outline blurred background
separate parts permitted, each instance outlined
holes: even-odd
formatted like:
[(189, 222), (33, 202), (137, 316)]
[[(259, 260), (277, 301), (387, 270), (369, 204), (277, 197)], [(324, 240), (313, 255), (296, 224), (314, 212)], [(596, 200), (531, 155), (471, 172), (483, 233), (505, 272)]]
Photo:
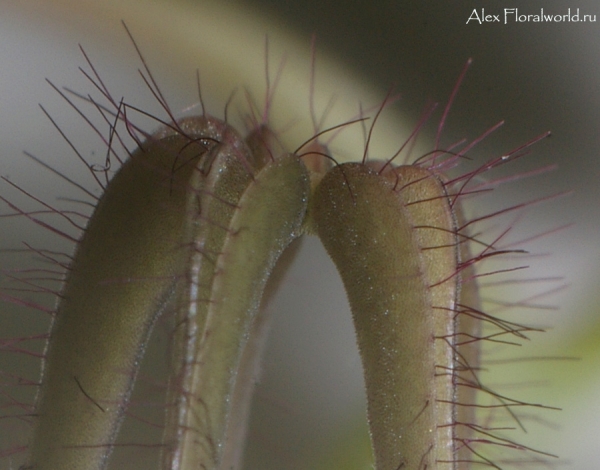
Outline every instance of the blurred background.
[[(597, 241), (599, 225), (600, 125), (600, 23), (466, 22), (475, 10), (503, 16), (504, 8), (518, 8), (520, 14), (576, 12), (600, 16), (600, 6), (591, 0), (573, 3), (563, 0), (506, 3), (498, 1), (361, 1), (309, 0), (298, 2), (252, 0), (233, 2), (137, 0), (73, 1), (0, 0), (0, 174), (50, 203), (69, 196), (71, 188), (23, 154), (24, 149), (92, 189), (93, 181), (38, 106), (41, 102), (86, 158), (101, 163), (104, 157), (103, 143), (43, 79), (86, 93), (95, 91), (77, 68), (88, 67), (77, 45), (81, 44), (113, 94), (156, 114), (162, 111), (136, 74), (141, 63), (120, 21), (126, 21), (173, 110), (178, 114), (199, 112), (195, 74), (199, 68), (207, 110), (219, 117), (233, 89), (239, 87), (229, 113), (233, 122), (247, 105), (243, 92), (246, 88), (262, 108), (265, 98), (265, 41), (268, 37), (271, 82), (285, 59), (271, 114), (291, 149), (299, 145), (314, 132), (309, 113), (310, 43), (313, 33), (317, 41), (315, 108), (320, 117), (333, 95), (336, 103), (323, 126), (341, 123), (380, 103), (392, 85), (402, 98), (383, 114), (374, 134), (371, 156), (385, 158), (407, 138), (427, 103), (446, 102), (468, 57), (474, 59), (444, 126), (442, 144), (474, 138), (503, 118), (505, 125), (470, 153), (476, 164), (508, 151), (550, 129), (553, 136), (536, 145), (528, 157), (493, 174), (495, 178), (557, 163), (558, 170), (503, 187), (472, 213), (481, 214), (515, 203), (573, 189), (573, 194), (535, 207), (516, 225), (512, 240), (522, 240), (570, 223), (574, 226), (528, 242), (525, 248), (539, 255), (528, 260), (530, 278), (564, 277), (556, 284), (542, 286), (516, 285), (509, 294), (492, 292), (488, 301), (535, 298), (535, 303), (557, 308), (518, 312), (523, 322), (551, 328), (518, 351), (520, 357), (564, 358), (556, 361), (537, 360), (494, 366), (492, 382), (502, 384), (520, 398), (563, 408), (562, 412), (542, 412), (525, 437), (516, 439), (561, 456), (560, 466), (581, 470), (596, 467), (596, 444), (600, 423), (600, 317), (597, 310), (600, 248)], [(341, 284), (317, 240), (307, 239), (304, 251), (285, 279), (280, 295), (271, 303), (274, 319), (253, 411), (247, 469), (367, 469), (361, 367), (354, 343), (351, 320)], [(0, 219), (2, 247), (18, 247), (23, 239), (37, 246), (61, 246), (59, 238), (23, 220)], [(24, 336), (45, 331), (42, 315), (3, 303), (0, 329), (2, 337)], [(330, 144), (337, 157), (358, 160), (363, 154), (362, 132), (358, 129), (343, 133)], [(0, 424), (0, 450), (24, 442), (18, 423), (4, 419)], [(21, 354), (1, 353), (0, 370), (22, 375), (33, 360)], [(38, 207), (7, 184), (1, 184), (0, 194), (27, 207)], [(2, 269), (25, 268), (29, 258), (4, 253)], [(421, 136), (419, 149), (430, 150), (440, 112)], [(153, 457), (135, 451), (141, 468), (148, 468)], [(14, 468), (18, 460), (0, 459), (0, 469)]]

